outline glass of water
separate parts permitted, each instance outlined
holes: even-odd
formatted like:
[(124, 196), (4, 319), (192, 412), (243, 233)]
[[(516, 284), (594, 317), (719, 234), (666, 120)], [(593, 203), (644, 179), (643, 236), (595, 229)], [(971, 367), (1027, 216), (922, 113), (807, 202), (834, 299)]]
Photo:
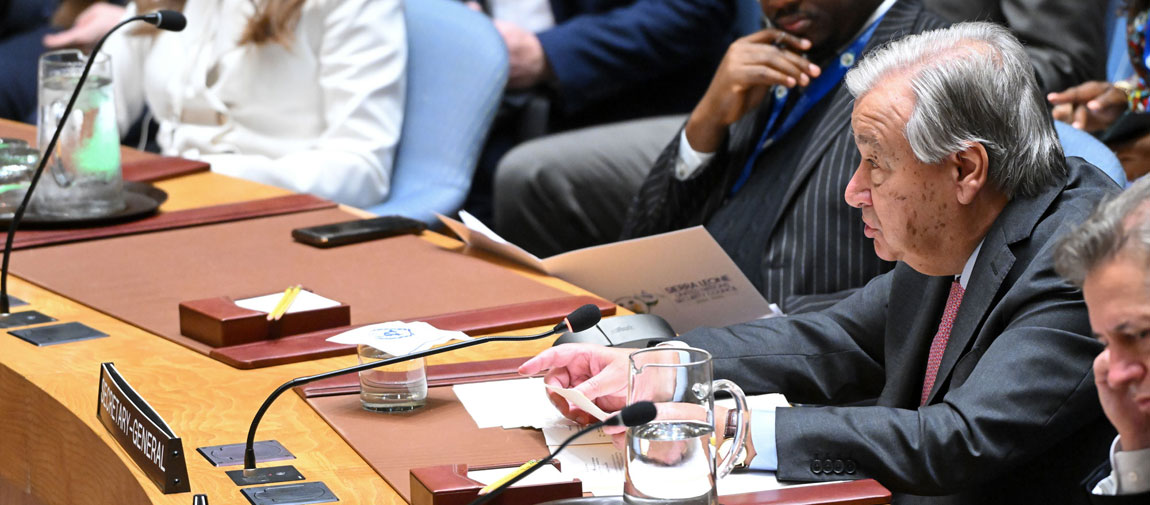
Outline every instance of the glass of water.
[(30, 184), (31, 178), (40, 158), (39, 151), (25, 144), (7, 143), (0, 142), (0, 216), (11, 216), (19, 206), (23, 199)]
[[(360, 397), (363, 408), (370, 411), (385, 412), (401, 412), (414, 410), (425, 405), (428, 392), (424, 357), (359, 372), (359, 377), (361, 390)], [(390, 354), (370, 346), (361, 344), (356, 348), (360, 363), (366, 363), (391, 358)]]
[[(32, 208), (37, 215), (64, 218), (93, 218), (113, 214), (125, 208), (120, 162), (119, 134), (117, 125), (110, 56), (98, 54), (53, 151), (41, 154), (50, 158), (33, 197)], [(42, 150), (46, 149), (63, 113), (87, 61), (81, 51), (71, 49), (44, 53), (39, 62), (38, 146)]]
[(626, 430), (626, 478), (624, 486), (624, 501), (631, 504), (716, 505), (718, 501), (716, 482), (732, 470), (738, 451), (733, 449), (723, 461), (716, 461), (719, 440), (715, 438), (714, 391), (726, 391), (734, 397), (738, 409), (735, 447), (742, 447), (746, 434), (747, 407), (743, 393), (734, 383), (724, 380), (714, 381), (710, 354), (703, 350), (692, 348), (656, 347), (631, 353), (628, 389), (628, 404), (649, 400), (656, 403), (658, 416), (655, 421)]

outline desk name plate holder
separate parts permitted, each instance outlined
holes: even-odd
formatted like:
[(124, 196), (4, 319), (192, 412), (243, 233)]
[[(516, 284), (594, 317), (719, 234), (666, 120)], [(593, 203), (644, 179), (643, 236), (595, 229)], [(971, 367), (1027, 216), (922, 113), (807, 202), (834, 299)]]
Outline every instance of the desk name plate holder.
[(117, 442), (164, 494), (188, 492), (190, 488), (181, 439), (176, 436), (168, 425), (142, 397), (127, 383), (110, 362), (101, 364), (97, 414), (101, 422)]

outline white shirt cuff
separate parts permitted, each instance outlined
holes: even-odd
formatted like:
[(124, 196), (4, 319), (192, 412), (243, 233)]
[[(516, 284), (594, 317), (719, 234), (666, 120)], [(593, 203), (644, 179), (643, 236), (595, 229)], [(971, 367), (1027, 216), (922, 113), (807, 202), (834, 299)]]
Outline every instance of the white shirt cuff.
[(679, 155), (676, 161), (675, 171), (674, 175), (677, 180), (684, 181), (691, 179), (699, 173), (701, 167), (711, 160), (715, 153), (702, 153), (695, 150), (691, 147), (686, 137), (685, 130), (680, 133), (679, 144)]
[(1097, 484), (1093, 491), (1094, 494), (1103, 495), (1121, 495), (1136, 494), (1150, 491), (1150, 449), (1145, 449), (1133, 451), (1121, 451), (1120, 437), (1116, 437), (1110, 451), (1110, 457), (1112, 468), (1111, 474)]

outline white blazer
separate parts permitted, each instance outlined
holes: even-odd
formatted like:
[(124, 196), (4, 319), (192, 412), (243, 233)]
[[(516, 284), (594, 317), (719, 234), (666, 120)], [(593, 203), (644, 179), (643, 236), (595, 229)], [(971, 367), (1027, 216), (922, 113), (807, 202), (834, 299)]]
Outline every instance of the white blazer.
[[(407, 47), (401, 0), (308, 0), (304, 5), (290, 48), (274, 43), (236, 45), (254, 9), (251, 0), (188, 0), (184, 11), (189, 23), (183, 32), (141, 36), (126, 28), (109, 39), (105, 47), (113, 61), (118, 117), (122, 132), (138, 117), (145, 102), (160, 126), (157, 141), (165, 154), (208, 161), (213, 171), (319, 196), (353, 206), (366, 207), (386, 200), (403, 113)], [(133, 3), (126, 15), (137, 14)]]

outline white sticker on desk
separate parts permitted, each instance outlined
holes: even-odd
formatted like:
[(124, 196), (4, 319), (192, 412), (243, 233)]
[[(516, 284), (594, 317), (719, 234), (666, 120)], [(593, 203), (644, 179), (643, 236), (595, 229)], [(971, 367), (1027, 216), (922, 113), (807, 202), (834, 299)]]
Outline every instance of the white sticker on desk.
[(425, 322), (410, 322), (392, 321), (370, 325), (343, 332), (326, 340), (330, 342), (352, 345), (368, 345), (393, 356), (402, 356), (430, 349), (434, 346), (454, 340), (471, 340), (472, 338), (461, 332), (438, 329)]

